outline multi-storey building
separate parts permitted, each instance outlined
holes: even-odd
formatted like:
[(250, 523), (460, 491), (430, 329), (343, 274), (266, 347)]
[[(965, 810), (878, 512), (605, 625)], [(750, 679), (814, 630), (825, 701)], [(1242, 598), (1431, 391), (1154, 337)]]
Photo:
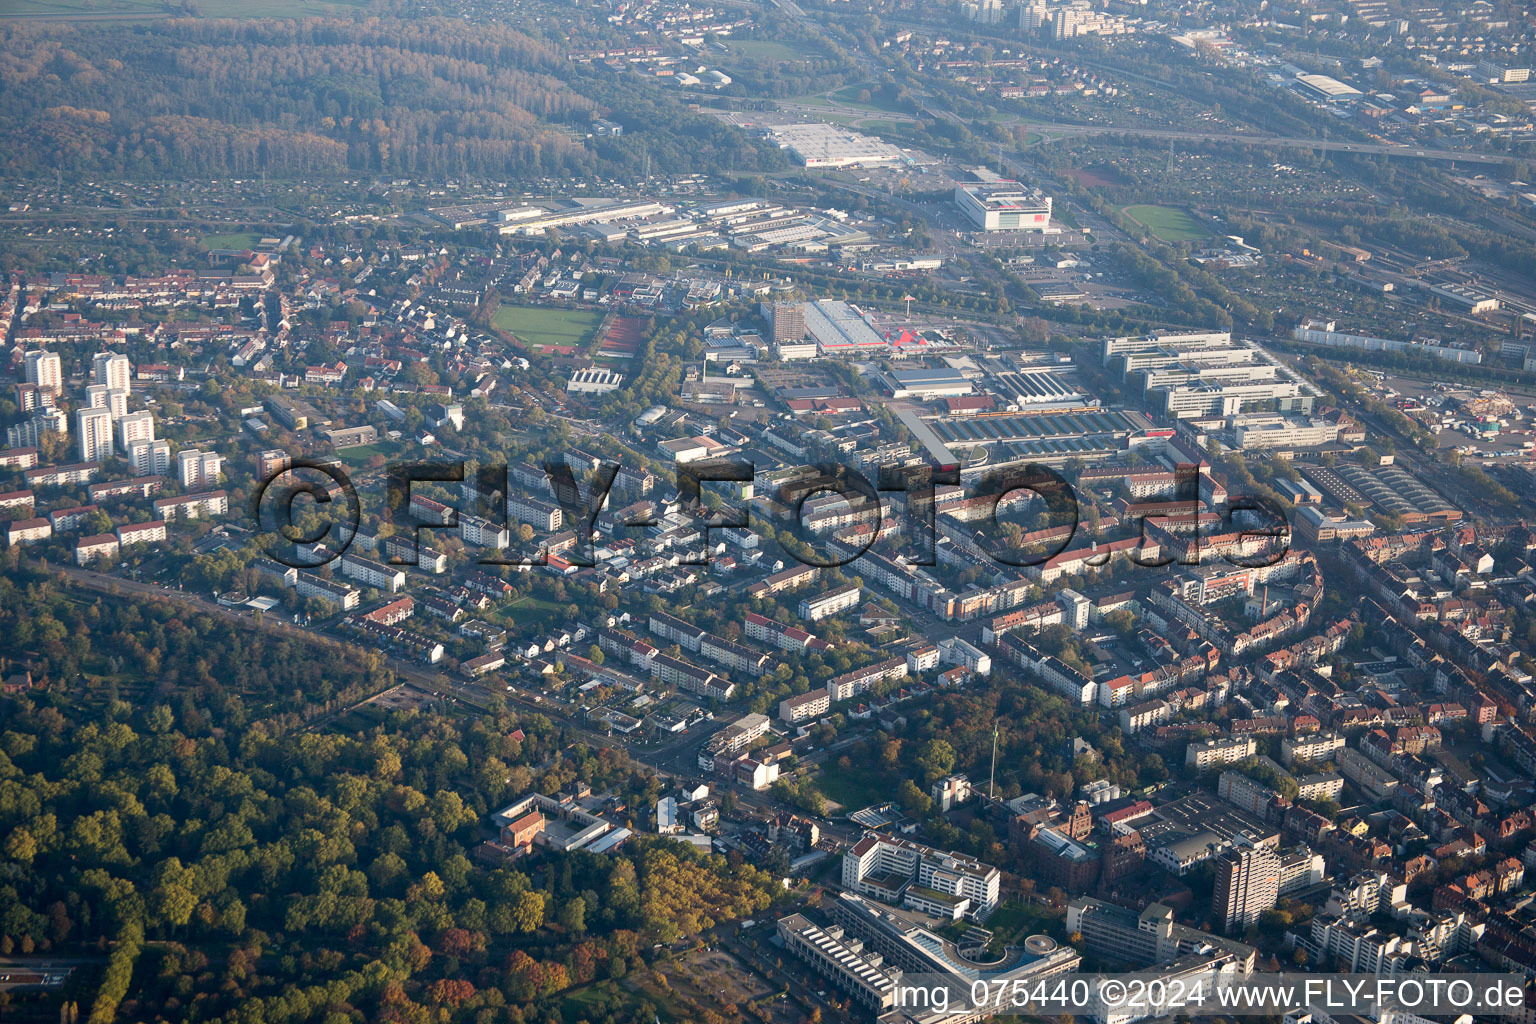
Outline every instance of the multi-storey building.
[(154, 543), (163, 542), (166, 538), (166, 524), (164, 520), (154, 520), (148, 522), (122, 525), (117, 528), (116, 534), (122, 547), (142, 543)]
[(658, 653), (651, 658), (650, 669), (655, 676), (665, 682), (709, 699), (728, 700), (734, 693), (734, 683), (710, 671), (685, 660)]
[(120, 417), (117, 421), (117, 437), (119, 450), (126, 453), (131, 452), (133, 444), (143, 441), (153, 441), (155, 437), (155, 427), (153, 414), (147, 411), (140, 411)]
[(7, 542), (10, 547), (45, 540), (53, 535), (53, 526), (47, 518), (33, 518), (24, 520), (18, 520), (7, 524)]
[(563, 523), (563, 510), (557, 505), (528, 496), (515, 494), (507, 496), (507, 515), (521, 522), (533, 526), (536, 530), (547, 533), (559, 530)]
[(1079, 897), (1068, 903), (1066, 929), (1081, 935), (1088, 950), (1113, 963), (1139, 966), (1171, 962), (1183, 956), (1215, 950), (1233, 955), (1242, 974), (1253, 973), (1258, 951), (1248, 945), (1207, 932), (1177, 924), (1171, 908), (1154, 902), (1140, 912), (1093, 898)]
[(678, 644), (680, 648), (697, 654), (707, 631), (702, 628), (671, 615), (659, 612), (652, 612), (649, 617), (648, 624), (650, 631), (665, 640)]
[(477, 516), (465, 515), (460, 517), (460, 531), (462, 539), (468, 544), (501, 549), (509, 547), (511, 542), (509, 528)]
[(853, 1001), (879, 1015), (883, 1014), (895, 1005), (897, 984), (902, 972), (884, 967), (880, 954), (864, 952), (862, 940), (845, 941), (842, 927), (821, 928), (799, 913), (779, 919), (778, 933), (787, 949), (810, 964), (820, 973), (832, 979), (838, 987), (848, 992)]
[(361, 595), (359, 589), (353, 586), (326, 579), (316, 574), (301, 570), (297, 574), (294, 586), (300, 596), (306, 598), (321, 598), (337, 604), (343, 610), (349, 610), (356, 607)]
[(92, 362), (92, 383), (104, 386), (110, 391), (131, 392), (132, 368), (127, 356), (118, 353), (104, 352), (95, 355)]
[(1274, 908), (1278, 899), (1281, 868), (1280, 857), (1265, 846), (1241, 846), (1218, 857), (1216, 863), (1213, 914), (1215, 920), (1227, 933), (1240, 932), (1257, 922), (1261, 914)]
[(800, 695), (792, 696), (781, 701), (778, 714), (779, 719), (791, 725), (816, 718), (826, 713), (830, 708), (829, 691), (824, 686)]
[(179, 451), (176, 458), (178, 479), (182, 487), (186, 489), (206, 488), (216, 485), (222, 469), (223, 457), (215, 452), (192, 448)]
[(699, 656), (719, 662), (734, 670), (747, 673), (755, 677), (764, 675), (773, 666), (773, 659), (768, 655), (756, 649), (721, 638), (712, 634), (707, 634), (700, 640)]
[(34, 385), (39, 389), (50, 389), (56, 393), (63, 390), (63, 379), (60, 357), (57, 353), (40, 350), (32, 350), (24, 354), (24, 378), (26, 382)]
[(870, 831), (843, 855), (843, 888), (891, 903), (904, 901), (911, 886), (964, 899), (970, 903), (965, 912), (973, 917), (986, 917), (998, 903), (1001, 873), (997, 868), (960, 854), (945, 852), (897, 837)]
[(1319, 732), (1291, 738), (1284, 738), (1281, 742), (1281, 760), (1288, 767), (1321, 763), (1332, 760), (1345, 746), (1345, 738), (1337, 733), (1327, 732)]
[(119, 539), (111, 533), (79, 538), (76, 544), (75, 553), (76, 564), (82, 566), (99, 559), (117, 557), (120, 547)]
[(745, 632), (749, 638), (778, 647), (783, 650), (798, 651), (814, 650), (818, 651), (831, 650), (833, 645), (804, 630), (749, 611), (745, 617)]
[(189, 520), (214, 517), (226, 514), (228, 510), (227, 492), (223, 490), (214, 491), (177, 497), (155, 499), (154, 506), (157, 514), (165, 521)]
[(112, 421), (111, 412), (105, 408), (81, 408), (76, 410), (76, 427), (79, 456), (82, 462), (103, 462), (113, 455)]
[(1190, 743), (1186, 749), (1186, 767), (1192, 767), (1201, 773), (1255, 756), (1257, 749), (1256, 741), (1251, 737), (1211, 738), (1197, 743)]
[(860, 599), (861, 589), (858, 584), (847, 584), (815, 597), (803, 598), (799, 605), (799, 615), (802, 619), (816, 621), (849, 609), (856, 606)]
[(394, 593), (403, 588), (406, 582), (405, 572), (397, 567), (387, 566), (376, 561), (349, 553), (342, 557), (340, 565), (341, 574), (346, 577), (357, 580), (366, 586)]
[(170, 445), (168, 441), (161, 439), (137, 440), (126, 447), (126, 453), (134, 468), (135, 473), (142, 477), (163, 476), (169, 472), (171, 459)]

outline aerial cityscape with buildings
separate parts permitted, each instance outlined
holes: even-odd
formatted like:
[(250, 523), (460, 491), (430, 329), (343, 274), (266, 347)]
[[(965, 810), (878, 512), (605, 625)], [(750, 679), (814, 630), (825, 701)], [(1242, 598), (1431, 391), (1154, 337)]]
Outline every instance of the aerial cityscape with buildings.
[[(0, 851), (0, 1021), (493, 1024), (956, 1024), (1021, 1016), (1126, 1024), (1155, 1015), (1094, 995), (1064, 1010), (1002, 996), (1097, 974), (1185, 985), (1202, 978), (1503, 976), (1536, 993), (1536, 697), (1536, 7), (1518, 2), (1067, 0), (348, 0), (17, 0), (0, 21)], [(1473, 1024), (1488, 1007), (1447, 1014), (1295, 1000), (1265, 1010), (1265, 1024)], [(1211, 1006), (1161, 1015), (1230, 1024)]]

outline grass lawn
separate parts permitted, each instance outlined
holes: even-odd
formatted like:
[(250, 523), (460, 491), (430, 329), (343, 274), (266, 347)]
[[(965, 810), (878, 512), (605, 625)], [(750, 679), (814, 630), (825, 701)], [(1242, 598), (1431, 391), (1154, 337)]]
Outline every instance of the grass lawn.
[(261, 233), (255, 232), (245, 232), (204, 236), (200, 243), (205, 250), (224, 249), (249, 249), (256, 245), (265, 236)]
[[(862, 107), (873, 110), (891, 113), (909, 113), (909, 111), (894, 103), (883, 102), (879, 97), (878, 86), (861, 84), (854, 84), (843, 87), (832, 94), (834, 100), (841, 103)], [(867, 89), (872, 97), (869, 101), (864, 101), (859, 98), (861, 92)]]
[(607, 1012), (617, 1010), (633, 1020), (644, 998), (650, 998), (667, 1020), (677, 1019), (671, 1008), (664, 1000), (655, 998), (648, 992), (643, 996), (639, 993), (620, 986), (612, 981), (602, 981), (569, 992), (561, 1001), (562, 1019), (574, 1021), (604, 1016)]
[(1062, 915), (1052, 913), (1048, 908), (1033, 903), (1007, 902), (998, 907), (986, 923), (986, 927), (994, 932), (995, 939), (1000, 945), (1016, 944), (1029, 935), (1048, 933)]
[[(815, 93), (794, 98), (790, 101), (802, 105), (825, 107), (834, 106), (852, 108), (876, 115), (883, 114), (900, 114), (910, 116), (911, 112), (893, 104), (882, 104), (878, 97), (875, 87), (863, 84), (856, 84), (844, 87), (832, 93), (830, 98), (824, 93)], [(866, 103), (858, 98), (861, 91), (869, 89), (872, 99)]]
[(1158, 238), (1166, 242), (1190, 241), (1210, 237), (1210, 232), (1186, 211), (1177, 208), (1155, 205), (1133, 205), (1122, 208), (1122, 212), (1147, 228)]
[[(537, 623), (541, 629), (552, 628), (565, 620), (567, 605), (548, 599), (525, 594), (500, 610), (502, 614), (509, 617), (519, 627)], [(585, 657), (587, 651), (583, 649), (575, 652)]]
[(889, 777), (872, 768), (865, 770), (856, 765), (851, 771), (840, 770), (833, 762), (823, 765), (815, 780), (817, 787), (830, 800), (840, 805), (844, 814), (893, 799), (894, 793)]
[(729, 39), (724, 43), (731, 52), (748, 58), (783, 61), (802, 60), (812, 55), (796, 49), (786, 43), (774, 40), (742, 39)]
[(590, 344), (603, 317), (602, 312), (527, 306), (503, 305), (497, 311), (493, 319), (495, 326), (513, 335), (528, 346), (540, 349), (553, 346), (584, 349)]
[(390, 443), (379, 442), (372, 444), (352, 446), (336, 449), (335, 453), (337, 458), (350, 465), (362, 465), (375, 455), (390, 456), (398, 450), (398, 446)]

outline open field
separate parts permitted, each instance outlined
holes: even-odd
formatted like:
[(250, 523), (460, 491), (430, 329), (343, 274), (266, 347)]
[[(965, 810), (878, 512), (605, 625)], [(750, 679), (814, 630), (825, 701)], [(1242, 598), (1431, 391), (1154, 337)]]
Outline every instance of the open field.
[(205, 250), (226, 249), (249, 249), (256, 245), (264, 236), (258, 232), (243, 232), (217, 235), (210, 235), (202, 237), (200, 244)]
[(774, 40), (738, 39), (725, 40), (726, 47), (733, 53), (749, 58), (788, 61), (804, 59), (810, 55), (797, 50), (786, 43)]
[(602, 313), (596, 311), (559, 309), (539, 307), (503, 305), (495, 313), (494, 322), (497, 327), (515, 336), (519, 341), (532, 348), (552, 351), (559, 354), (570, 354), (585, 349), (590, 343), (603, 317)]
[(892, 798), (892, 791), (888, 777), (873, 768), (862, 770), (855, 764), (853, 771), (844, 771), (833, 765), (822, 767), (815, 779), (817, 788), (832, 802), (840, 805), (843, 814), (884, 802)]
[[(850, 110), (865, 111), (872, 115), (903, 115), (910, 116), (910, 112), (894, 104), (883, 103), (874, 87), (856, 84), (843, 87), (829, 94), (816, 93), (789, 99), (784, 102), (807, 106), (839, 108)], [(864, 100), (859, 97), (866, 91), (870, 93), (870, 99)]]
[(399, 445), (386, 441), (381, 441), (370, 444), (349, 446), (335, 449), (336, 457), (345, 463), (356, 466), (360, 466), (376, 455), (388, 457), (399, 450)]
[(1210, 236), (1210, 232), (1186, 211), (1177, 208), (1155, 205), (1133, 205), (1122, 208), (1122, 212), (1144, 226), (1163, 242), (1174, 242), (1196, 240)]

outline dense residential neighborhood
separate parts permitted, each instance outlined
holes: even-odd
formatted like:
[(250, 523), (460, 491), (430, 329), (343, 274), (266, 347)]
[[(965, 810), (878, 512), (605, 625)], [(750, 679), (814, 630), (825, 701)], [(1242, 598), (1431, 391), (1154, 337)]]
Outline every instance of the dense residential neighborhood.
[[(1020, 1013), (1125, 1024), (1161, 1014), (1093, 994), (1052, 1006), (1043, 987), (1107, 973), (1176, 986), (1351, 974), (1379, 979), (1501, 977), (1519, 994), (1536, 988), (1536, 387), (1536, 146), (1530, 5), (1030, 0), (561, 4), (541, 0), (223, 5), (38, 0), (1, 15), (0, 446), (0, 1016), (7, 1020), (515, 1024), (639, 1022), (961, 1024)], [(1294, 997), (1263, 1011), (1284, 1024), (1470, 1024), (1487, 1005), (1432, 1011)], [(1226, 1023), (1215, 1007), (1161, 1013)]]

